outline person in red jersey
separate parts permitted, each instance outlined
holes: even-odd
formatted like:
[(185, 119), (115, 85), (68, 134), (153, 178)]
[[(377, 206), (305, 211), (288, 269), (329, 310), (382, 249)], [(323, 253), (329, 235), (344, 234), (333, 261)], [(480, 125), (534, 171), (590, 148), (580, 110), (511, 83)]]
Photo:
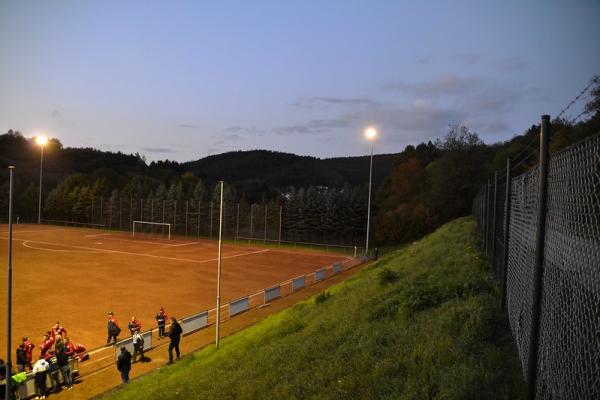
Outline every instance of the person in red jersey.
[(24, 347), (26, 355), (27, 363), (26, 365), (27, 369), (32, 370), (32, 354), (35, 347), (35, 345), (29, 340), (28, 336), (23, 336), (22, 341), (22, 343)]
[(141, 326), (142, 328), (141, 322), (134, 316), (132, 316), (131, 320), (128, 325), (128, 329), (130, 330), (131, 335), (132, 335), (137, 331), (141, 331)]
[(39, 347), (40, 348), (41, 356), (42, 358), (46, 358), (48, 352), (53, 348), (54, 340), (51, 338), (49, 333), (48, 333), (43, 336), (42, 342)]
[(68, 337), (64, 341), (65, 353), (68, 357), (75, 357), (79, 358), (79, 361), (83, 361), (89, 359), (89, 355), (86, 349), (83, 345), (79, 344), (75, 344), (70, 341)]
[(57, 321), (50, 331), (53, 339), (56, 339), (57, 335), (64, 339), (67, 335), (67, 332), (65, 328), (61, 326), (60, 325), (59, 321)]
[(71, 342), (70, 341), (68, 337), (66, 337), (65, 340), (64, 344), (65, 354), (69, 357), (73, 357), (75, 354), (75, 345)]

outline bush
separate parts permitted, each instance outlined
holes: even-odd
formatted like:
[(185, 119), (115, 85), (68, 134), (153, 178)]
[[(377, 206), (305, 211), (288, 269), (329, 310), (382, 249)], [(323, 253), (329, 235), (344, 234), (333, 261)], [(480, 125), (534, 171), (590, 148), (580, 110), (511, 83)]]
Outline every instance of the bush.
[(315, 303), (318, 304), (324, 303), (326, 301), (331, 297), (331, 294), (329, 292), (325, 291), (318, 294), (315, 298)]
[(399, 278), (399, 274), (387, 268), (384, 268), (379, 272), (378, 279), (380, 286), (386, 286), (392, 284), (398, 280)]

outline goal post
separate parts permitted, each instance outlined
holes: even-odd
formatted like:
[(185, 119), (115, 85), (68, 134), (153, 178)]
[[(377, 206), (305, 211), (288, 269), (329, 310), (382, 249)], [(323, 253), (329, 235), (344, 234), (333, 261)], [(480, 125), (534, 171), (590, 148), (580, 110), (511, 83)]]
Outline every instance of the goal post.
[(136, 220), (138, 221), (133, 221), (132, 229), (132, 233), (133, 237), (140, 234), (161, 235), (159, 236), (165, 237), (169, 240), (171, 240), (171, 223), (160, 223), (156, 222), (144, 221)]

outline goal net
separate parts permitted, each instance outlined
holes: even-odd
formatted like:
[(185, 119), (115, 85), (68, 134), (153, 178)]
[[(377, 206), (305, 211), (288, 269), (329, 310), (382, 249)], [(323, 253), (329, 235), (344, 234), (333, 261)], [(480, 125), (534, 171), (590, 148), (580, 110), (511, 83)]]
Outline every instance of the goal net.
[(145, 221), (133, 221), (133, 237), (148, 237), (161, 238), (171, 240), (171, 223), (161, 223)]

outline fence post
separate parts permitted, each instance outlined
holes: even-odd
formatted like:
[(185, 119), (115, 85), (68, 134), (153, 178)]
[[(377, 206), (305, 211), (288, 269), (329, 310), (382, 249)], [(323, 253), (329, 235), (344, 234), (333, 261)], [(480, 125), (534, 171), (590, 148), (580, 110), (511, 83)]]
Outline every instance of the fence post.
[(143, 218), (143, 198), (140, 198), (140, 219), (141, 221), (145, 220)]
[(536, 393), (537, 366), (538, 356), (541, 304), (543, 285), (543, 269), (544, 255), (545, 233), (547, 189), (548, 161), (549, 123), (550, 119), (550, 115), (543, 115), (540, 132), (539, 175), (538, 204), (537, 227), (534, 273), (533, 279), (532, 300), (530, 340), (527, 377), (528, 389), (528, 398), (534, 400)]
[(281, 243), (282, 229), (282, 205), (280, 205), (279, 222), (279, 227), (278, 242), (279, 247)]
[(494, 273), (497, 273), (496, 258), (495, 259), (496, 249), (496, 230), (497, 226), (496, 222), (497, 218), (497, 203), (498, 195), (497, 197), (498, 175), (497, 169), (494, 173), (494, 180), (493, 201), (492, 210), (491, 208), (492, 214), (492, 222), (491, 239), (492, 243), (491, 250), (491, 262)]
[(185, 235), (187, 238), (188, 234), (188, 212), (189, 200), (186, 200), (185, 206), (186, 204), (185, 219)]
[(509, 248), (509, 228), (510, 224), (511, 202), (511, 162), (510, 158), (507, 158), (506, 167), (506, 185), (504, 206), (505, 210), (504, 223), (504, 239), (503, 237), (504, 245), (503, 263), (502, 272), (502, 292), (501, 307), (506, 309), (507, 281), (507, 272)]
[(264, 242), (266, 245), (267, 233), (267, 222), (268, 206), (266, 202), (265, 205), (265, 210), (264, 227)]
[(210, 206), (210, 227), (209, 225), (210, 233), (209, 235), (211, 240), (213, 236), (213, 202), (211, 199)]
[(154, 222), (154, 200), (152, 197), (151, 202), (151, 222)]
[(129, 229), (127, 230), (132, 229), (133, 225), (133, 198), (131, 195), (130, 200), (130, 207), (129, 218), (130, 220)]
[(237, 208), (236, 225), (236, 232), (235, 239), (237, 242), (237, 239), (239, 235), (239, 219), (240, 207), (240, 203), (237, 203)]
[(488, 251), (488, 236), (489, 214), (489, 178), (488, 181), (485, 185), (485, 189), (484, 191), (485, 195), (484, 204), (485, 204), (484, 209), (484, 231), (483, 236), (484, 240), (484, 253), (487, 257)]
[(174, 235), (176, 231), (177, 213), (177, 199), (174, 199), (174, 207), (173, 224), (173, 233)]
[(250, 215), (250, 238), (253, 238), (253, 204), (251, 204)]
[(90, 224), (93, 224), (94, 207), (94, 197), (92, 194), (91, 203), (91, 215)]
[(114, 199), (111, 195), (110, 200), (109, 217), (109, 229), (113, 230), (112, 229), (113, 209), (114, 205)]

